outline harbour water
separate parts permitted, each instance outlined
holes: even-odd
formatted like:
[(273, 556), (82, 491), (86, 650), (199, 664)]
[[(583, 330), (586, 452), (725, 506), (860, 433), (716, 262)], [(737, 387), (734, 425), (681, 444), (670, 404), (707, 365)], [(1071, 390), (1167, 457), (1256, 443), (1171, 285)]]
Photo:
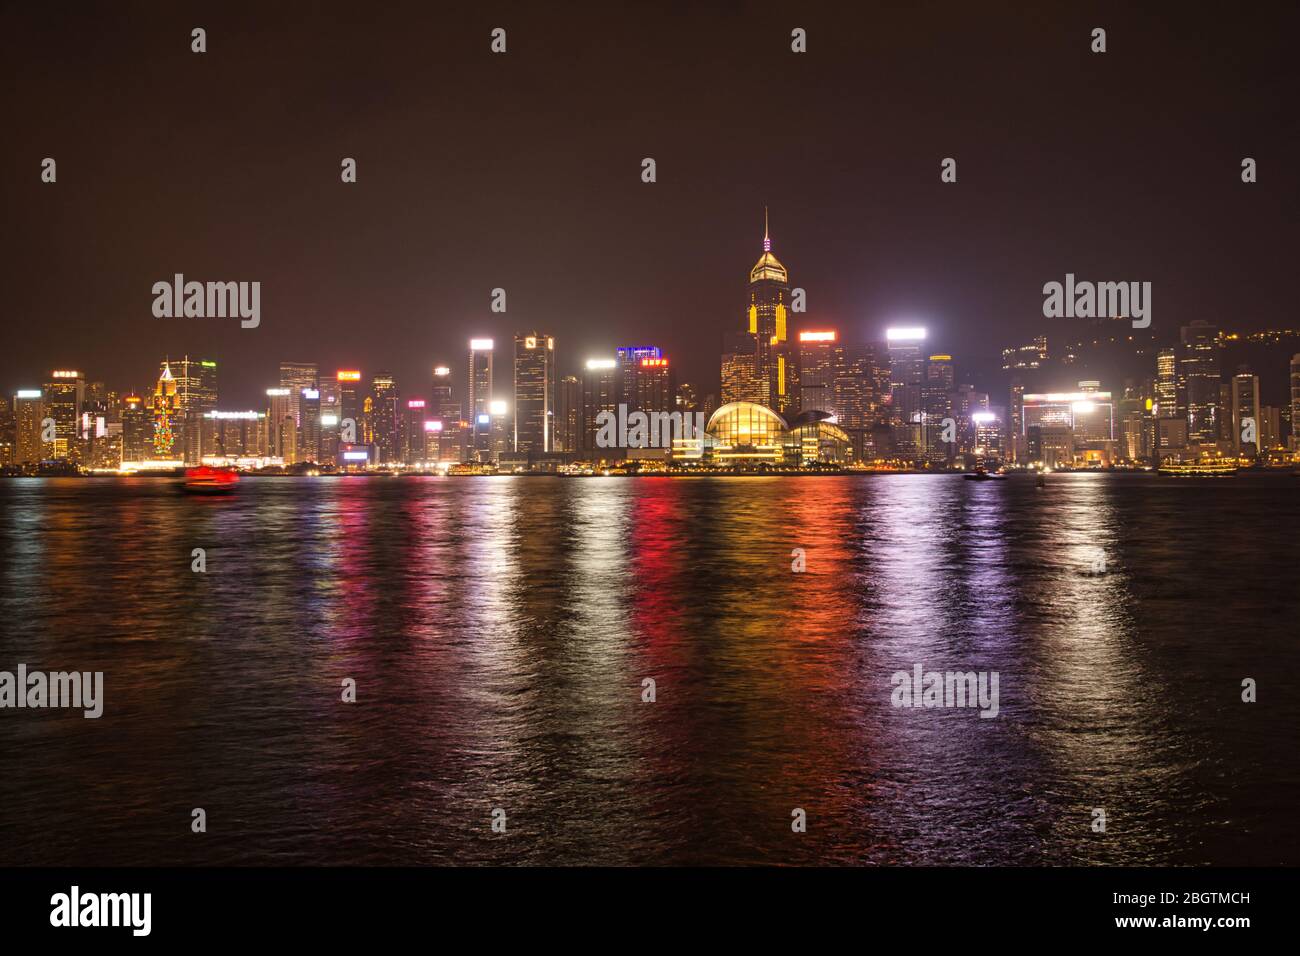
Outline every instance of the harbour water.
[[(190, 498), (157, 479), (19, 479), (0, 482), (0, 669), (104, 671), (104, 712), (0, 709), (0, 864), (1298, 864), (1300, 591), (1300, 482), (1280, 475), (1189, 481), (1145, 475), (1076, 474), (983, 483), (920, 475), (795, 478), (249, 478), (231, 498)], [(893, 706), (892, 674), (922, 669), (999, 675), (999, 711)], [(191, 832), (193, 809), (206, 811), (206, 833)], [(1257, 682), (1257, 703), (1241, 701), (1245, 678)], [(791, 830), (794, 810), (806, 813), (806, 833)], [(355, 680), (356, 703), (342, 702), (345, 680)], [(505, 833), (491, 829), (495, 809), (505, 811)]]

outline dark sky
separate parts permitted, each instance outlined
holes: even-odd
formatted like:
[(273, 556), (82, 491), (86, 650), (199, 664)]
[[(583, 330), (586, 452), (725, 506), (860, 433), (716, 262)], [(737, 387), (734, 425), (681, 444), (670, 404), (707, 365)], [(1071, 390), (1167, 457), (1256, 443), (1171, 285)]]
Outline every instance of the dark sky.
[[(808, 325), (838, 325), (847, 341), (870, 339), (895, 320), (929, 324), (934, 347), (955, 353), (960, 369), (1042, 329), (1042, 283), (1065, 277), (1153, 282), (1154, 328), (1166, 339), (1195, 317), (1246, 330), (1296, 324), (1297, 145), (1294, 4), (1233, 6), (1035, 3), (550, 4), (10, 3), (0, 13), (3, 61), (3, 276), (5, 323), (0, 389), (39, 385), (52, 366), (75, 366), (118, 387), (150, 387), (164, 353), (214, 356), (221, 364), (221, 406), (245, 407), (276, 379), (280, 359), (394, 372), (408, 395), (424, 392), (432, 364), (449, 361), (463, 383), (467, 337), (535, 328), (556, 334), (562, 372), (620, 344), (661, 343), (688, 377), (715, 389), (721, 333), (740, 324), (748, 270), (760, 252), (763, 205), (770, 205), (774, 249), (809, 296)], [(252, 331), (229, 319), (154, 319), (150, 286), (178, 271), (193, 279), (261, 281), (262, 326)], [(940, 159), (958, 159), (958, 184), (939, 183)], [(1241, 157), (1257, 158), (1260, 182), (1240, 183)], [(508, 54), (491, 55), (488, 33), (507, 28)], [(340, 183), (342, 157), (358, 159), (359, 183)], [(790, 29), (808, 30), (809, 53), (790, 53)], [(507, 289), (509, 313), (489, 312), (490, 289)], [(1092, 27), (1108, 29), (1108, 53), (1089, 52)], [(57, 158), (58, 184), (39, 182), (43, 157)], [(207, 28), (208, 53), (190, 53), (192, 27)], [(659, 182), (640, 182), (640, 160), (655, 157)]]

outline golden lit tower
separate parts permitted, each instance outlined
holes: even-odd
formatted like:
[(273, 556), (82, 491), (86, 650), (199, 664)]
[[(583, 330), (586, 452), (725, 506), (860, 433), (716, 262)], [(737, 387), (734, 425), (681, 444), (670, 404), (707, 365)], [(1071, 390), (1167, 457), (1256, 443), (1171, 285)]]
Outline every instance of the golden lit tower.
[(765, 228), (763, 242), (763, 253), (751, 271), (749, 280), (748, 333), (755, 336), (755, 358), (757, 383), (760, 393), (750, 400), (782, 412), (791, 406), (791, 396), (794, 386), (787, 332), (790, 291), (787, 270), (771, 251), (771, 241), (765, 208)]

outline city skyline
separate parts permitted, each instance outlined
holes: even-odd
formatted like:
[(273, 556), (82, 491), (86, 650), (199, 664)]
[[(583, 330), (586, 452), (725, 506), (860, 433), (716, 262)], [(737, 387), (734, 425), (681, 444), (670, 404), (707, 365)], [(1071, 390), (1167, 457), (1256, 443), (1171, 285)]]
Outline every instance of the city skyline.
[[(1056, 321), (1039, 317), (1042, 326), (1022, 341), (983, 342), (981, 347), (963, 355), (959, 373), (964, 380), (978, 385), (977, 378), (997, 380), (1000, 372), (1015, 371), (1005, 363), (1009, 352), (1029, 350), (1038, 341), (1051, 342), (1058, 357), (1063, 347), (1085, 341), (1105, 321), (1079, 319)], [(805, 307), (788, 310), (784, 320), (789, 326), (787, 336), (793, 348), (800, 333), (821, 329), (833, 329), (844, 345), (885, 346), (889, 328), (912, 325), (926, 328), (928, 341), (937, 349), (948, 345), (935, 325), (912, 311), (899, 320), (884, 316), (839, 323), (812, 313)], [(1278, 341), (1293, 338), (1300, 344), (1300, 327), (1290, 329), (1286, 322), (1266, 324), (1248, 331), (1234, 325), (1231, 330), (1203, 317), (1147, 331), (1149, 341), (1171, 345), (1181, 344), (1189, 327), (1210, 325), (1220, 341), (1252, 338)], [(233, 402), (255, 401), (264, 389), (247, 368), (222, 361), (219, 349), (180, 350), (163, 350), (162, 360), (182, 363), (190, 358), (189, 351), (236, 373), (237, 387), (246, 398), (234, 398)], [(719, 346), (712, 350), (710, 343), (696, 339), (683, 349), (662, 348), (664, 352), (673, 352), (678, 369), (708, 367), (707, 359), (713, 351), (728, 352), (728, 341), (746, 317), (742, 314), (718, 334)], [(493, 314), (489, 304), (497, 298), (493, 294), (484, 310), (487, 315), (476, 323), (466, 323), (473, 329), (466, 341), (505, 342), (525, 333), (526, 321), (518, 329), (506, 313)], [(576, 355), (572, 349), (560, 350), (556, 360), (556, 376), (579, 373), (589, 359), (611, 357), (619, 346), (606, 339), (606, 345), (597, 344)], [(92, 378), (119, 392), (138, 393), (152, 387), (155, 380), (146, 372), (112, 379), (101, 374)], [(86, 352), (75, 347), (62, 346), (51, 350), (50, 360), (42, 364), (54, 369), (95, 367), (103, 364), (102, 359), (85, 362), (70, 361), (70, 357)], [(368, 367), (356, 361), (336, 363), (338, 368), (356, 368), (371, 374), (392, 375), (392, 369), (411, 362), (398, 357), (410, 351), (398, 348), (393, 350), (389, 359)], [(423, 377), (444, 366), (460, 372), (455, 378), (463, 378), (465, 370), (457, 356), (465, 350), (463, 345), (458, 349), (446, 349), (446, 354), (430, 352)], [(9, 372), (9, 380), (0, 379), (5, 394), (12, 396), (18, 390), (38, 387), (35, 380), (49, 373)], [(714, 372), (694, 377), (707, 392), (720, 384), (714, 362)], [(774, 244), (768, 231), (767, 212), (764, 208), (763, 256), (771, 256)], [(292, 355), (276, 361), (264, 358), (252, 362), (254, 367), (291, 362), (306, 356)], [(306, 363), (323, 369), (332, 364), (308, 357)], [(337, 348), (313, 346), (296, 350), (338, 352)], [(787, 279), (785, 286), (797, 288), (806, 301), (807, 289)], [(647, 338), (644, 332), (631, 334), (630, 338)], [(227, 384), (226, 395), (232, 390)]]
[[(566, 467), (583, 461), (685, 464), (934, 467), (1025, 465), (1048, 467), (1218, 463), (1227, 456), (1242, 463), (1297, 451), (1293, 424), (1300, 415), (1300, 351), (1280, 370), (1279, 350), (1300, 334), (1279, 330), (1263, 374), (1225, 354), (1240, 336), (1200, 319), (1180, 327), (1172, 345), (1126, 314), (1077, 321), (1073, 341), (1045, 335), (1001, 348), (1001, 371), (981, 377), (922, 325), (892, 325), (873, 339), (854, 341), (839, 328), (809, 321), (804, 288), (776, 253), (766, 208), (762, 238), (738, 319), (722, 339), (717, 379), (689, 383), (681, 376), (681, 357), (652, 344), (606, 348), (577, 365), (550, 331), (532, 327), (503, 338), (480, 335), (468, 339), (459, 387), (454, 359), (432, 361), (422, 381), (406, 383), (382, 369), (340, 368), (332, 374), (317, 362), (281, 360), (278, 378), (245, 405), (220, 388), (222, 364), (208, 356), (163, 357), (153, 389), (120, 393), (81, 369), (55, 368), (40, 388), (18, 388), (0, 411), (0, 465), (30, 467), (38, 461), (62, 460), (95, 470), (136, 469), (147, 463), (238, 463), (246, 467), (315, 464), (339, 468), (488, 466), (508, 470)], [(651, 442), (661, 454), (640, 454), (648, 437), (627, 429), (628, 412), (676, 416), (677, 435)], [(684, 415), (698, 417), (703, 446), (678, 446)], [(729, 422), (716, 412), (753, 406)], [(617, 442), (600, 429), (617, 419)]]

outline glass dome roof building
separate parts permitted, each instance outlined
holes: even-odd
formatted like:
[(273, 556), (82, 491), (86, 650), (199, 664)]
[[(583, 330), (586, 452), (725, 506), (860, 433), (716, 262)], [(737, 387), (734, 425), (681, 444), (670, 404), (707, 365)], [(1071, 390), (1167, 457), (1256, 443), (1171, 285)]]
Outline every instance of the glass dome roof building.
[(771, 409), (755, 403), (741, 401), (722, 406), (712, 415), (706, 427), (706, 432), (711, 442), (712, 456), (717, 461), (750, 460), (782, 461), (784, 455), (784, 444), (787, 425), (783, 417)]

